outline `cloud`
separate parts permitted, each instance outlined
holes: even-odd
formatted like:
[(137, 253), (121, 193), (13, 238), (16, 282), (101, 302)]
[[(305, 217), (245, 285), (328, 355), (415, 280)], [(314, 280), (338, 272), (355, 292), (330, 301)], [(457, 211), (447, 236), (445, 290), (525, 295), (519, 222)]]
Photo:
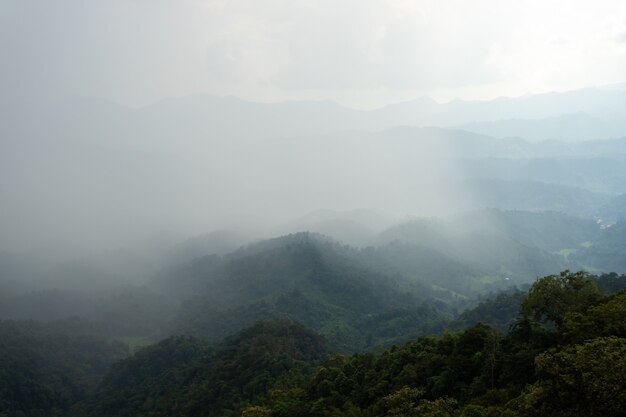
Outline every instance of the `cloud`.
[[(3, 97), (32, 97), (73, 94), (102, 96), (129, 104), (145, 104), (164, 97), (197, 93), (234, 94), (248, 99), (327, 98), (343, 101), (371, 96), (374, 102), (432, 94), (487, 96), (559, 89), (622, 81), (625, 58), (619, 41), (625, 32), (626, 5), (619, 0), (602, 0), (592, 3), (569, 0), (540, 1), (462, 0), (257, 0), (110, 0), (106, 2), (73, 0), (42, 2), (31, 0), (6, 0), (0, 4), (0, 56), (5, 57), (0, 72), (0, 89)], [(589, 71), (586, 61), (606, 70)]]
[(251, 74), (259, 83), (268, 83), (287, 89), (417, 88), (458, 86), (468, 83), (489, 81), (483, 63), (489, 52), (489, 45), (477, 44), (475, 48), (467, 48), (467, 43), (476, 38), (474, 34), (447, 27), (441, 28), (438, 22), (442, 17), (431, 8), (408, 10), (390, 1), (337, 1), (300, 2), (296, 1), (274, 2), (272, 7), (265, 7), (258, 13), (251, 7), (244, 26), (235, 13), (223, 11), (226, 23), (216, 41), (208, 47), (209, 67), (212, 75), (221, 77), (225, 81), (249, 81)]

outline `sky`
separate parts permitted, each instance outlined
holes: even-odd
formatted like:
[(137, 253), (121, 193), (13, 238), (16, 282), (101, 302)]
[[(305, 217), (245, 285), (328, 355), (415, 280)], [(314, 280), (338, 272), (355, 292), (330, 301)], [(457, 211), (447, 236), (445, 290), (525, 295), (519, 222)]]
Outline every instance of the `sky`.
[(4, 99), (34, 101), (71, 95), (101, 97), (129, 106), (143, 106), (165, 98), (198, 94), (231, 95), (252, 101), (331, 100), (356, 108), (373, 108), (426, 95), (441, 101), (455, 99), (486, 99), (551, 91), (562, 91), (626, 81), (626, 3), (622, 0), (579, 1), (575, 0), (304, 0), (0, 0), (0, 94)]
[[(49, 251), (67, 245), (69, 254), (90, 244), (108, 247), (163, 230), (192, 235), (243, 223), (269, 228), (312, 211), (365, 209), (388, 213), (393, 217), (442, 215), (478, 206), (452, 148), (427, 140), (434, 132), (392, 130), (379, 136), (372, 131), (403, 125), (454, 126), (472, 121), (519, 117), (554, 117), (567, 113), (590, 112), (559, 135), (592, 121), (585, 131), (599, 132), (596, 126), (623, 129), (623, 124), (593, 117), (624, 119), (621, 94), (597, 97), (587, 91), (570, 102), (568, 96), (539, 105), (522, 99), (506, 111), (498, 102), (485, 106), (440, 106), (441, 113), (424, 111), (432, 104), (427, 99), (375, 113), (353, 112), (325, 103), (293, 103), (281, 106), (259, 106), (198, 95), (233, 96), (249, 101), (330, 100), (355, 109), (371, 109), (428, 95), (438, 101), (496, 98), (626, 82), (626, 3), (622, 0), (416, 0), (0, 0), (0, 230), (0, 248)], [(99, 98), (140, 109), (130, 110), (85, 96)], [(354, 138), (344, 131), (357, 129)]]

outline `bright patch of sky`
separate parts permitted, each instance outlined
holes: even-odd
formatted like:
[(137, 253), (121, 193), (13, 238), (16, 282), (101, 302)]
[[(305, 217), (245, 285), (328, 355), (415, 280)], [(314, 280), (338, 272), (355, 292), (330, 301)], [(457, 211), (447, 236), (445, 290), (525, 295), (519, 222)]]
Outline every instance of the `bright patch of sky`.
[(67, 95), (99, 96), (132, 106), (144, 105), (166, 97), (199, 94), (231, 95), (257, 101), (328, 99), (357, 108), (370, 108), (427, 95), (439, 100), (492, 98), (550, 91), (561, 91), (626, 81), (626, 2), (619, 0), (574, 1), (570, 0), (416, 0), (110, 0), (106, 1), (60, 0), (56, 1), (0, 0), (0, 53), (4, 62), (0, 69), (0, 92), (4, 98), (29, 100)]

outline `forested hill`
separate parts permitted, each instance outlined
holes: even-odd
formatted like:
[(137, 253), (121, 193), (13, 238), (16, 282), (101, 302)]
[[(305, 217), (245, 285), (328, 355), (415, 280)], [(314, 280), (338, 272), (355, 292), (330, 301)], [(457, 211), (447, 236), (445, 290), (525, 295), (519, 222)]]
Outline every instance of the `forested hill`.
[(66, 417), (78, 402), (87, 399), (113, 363), (128, 355), (128, 348), (122, 343), (109, 341), (76, 331), (76, 323), (68, 322), (45, 325), (33, 322), (0, 321), (0, 416), (5, 417), (39, 416), (44, 417)]
[[(512, 288), (489, 296), (480, 301), (478, 305), (472, 308), (465, 310), (448, 325), (451, 329), (461, 330), (472, 326), (478, 323), (484, 323), (503, 333), (507, 333), (515, 323), (518, 317), (520, 309), (526, 297), (526, 291), (529, 286), (528, 284), (524, 290), (517, 288)], [(608, 296), (616, 294), (621, 291), (626, 290), (626, 275), (619, 275), (615, 273), (610, 273), (590, 277), (602, 293)]]
[[(423, 220), (399, 225), (380, 234), (376, 239), (378, 245), (360, 249), (344, 245), (330, 238), (315, 233), (297, 233), (255, 243), (223, 256), (206, 256), (163, 270), (150, 286), (154, 289), (179, 299), (181, 305), (167, 333), (196, 335), (216, 342), (258, 320), (288, 319), (297, 321), (321, 333), (344, 352), (363, 351), (378, 346), (387, 347), (413, 337), (440, 331), (454, 314), (480, 292), (528, 283), (533, 279), (572, 264), (563, 255), (548, 252), (579, 245), (599, 234), (599, 227), (592, 222), (554, 213), (503, 212), (494, 210), (468, 214), (469, 221), (460, 218), (450, 222)], [(551, 235), (564, 227), (573, 229), (558, 242)], [(525, 230), (520, 223), (534, 225)], [(554, 224), (551, 229), (546, 231), (546, 225)]]
[[(539, 279), (525, 292), (517, 291), (485, 300), (476, 309), (464, 313), (456, 324), (469, 326), (458, 331), (419, 337), (387, 349), (354, 354), (331, 356), (337, 348), (302, 325), (284, 320), (257, 323), (215, 344), (201, 337), (172, 336), (120, 361), (128, 353), (123, 345), (85, 334), (87, 323), (70, 321), (42, 325), (29, 322), (0, 322), (0, 416), (132, 417), (137, 416), (199, 417), (212, 416), (272, 417), (371, 416), (519, 417), (624, 416), (626, 408), (626, 321), (626, 275), (608, 274), (598, 277), (568, 271)], [(507, 333), (477, 321), (499, 318), (498, 327), (512, 310), (518, 310)]]
[(407, 282), (361, 262), (362, 252), (340, 244), (320, 235), (301, 233), (257, 243), (223, 257), (204, 257), (181, 268), (164, 272), (154, 285), (173, 294), (178, 293), (183, 302), (170, 332), (190, 334), (218, 341), (230, 334), (259, 320), (286, 319), (296, 320), (326, 336), (332, 343), (345, 352), (361, 351), (376, 345), (387, 345), (396, 341), (439, 330), (450, 317), (447, 307), (433, 298), (433, 290), (425, 283), (417, 281)]
[[(519, 417), (582, 417), (607, 416), (622, 417), (626, 415), (626, 308), (626, 295), (623, 291), (611, 296), (603, 295), (587, 274), (563, 272), (559, 275), (543, 277), (531, 287), (523, 301), (521, 311), (510, 332), (505, 335), (481, 323), (460, 332), (422, 338), (380, 353), (357, 354), (350, 357), (340, 356), (329, 359), (314, 375), (294, 389), (277, 388), (244, 411), (241, 416), (400, 416), (485, 417), (496, 416)], [(563, 302), (554, 304), (555, 297)]]
[[(528, 284), (537, 277), (568, 268), (576, 271), (583, 265), (601, 271), (609, 264), (619, 271), (624, 246), (620, 234), (623, 224), (602, 228), (596, 222), (553, 212), (482, 210), (467, 213), (446, 220), (420, 219), (400, 224), (371, 237), (367, 247), (347, 246), (329, 237), (312, 233), (297, 233), (260, 241), (225, 254), (215, 254), (216, 248), (231, 248), (237, 237), (229, 233), (217, 233), (174, 246), (165, 268), (146, 285), (122, 286), (107, 291), (87, 292), (62, 288), (0, 293), (0, 317), (9, 319), (60, 320), (75, 316), (90, 321), (97, 334), (105, 337), (142, 339), (143, 344), (175, 334), (190, 334), (218, 342), (258, 320), (288, 319), (297, 321), (322, 334), (345, 353), (390, 346), (421, 335), (440, 332), (456, 314), (475, 304), (480, 294)], [(0, 279), (14, 275), (9, 267)]]
[(153, 346), (144, 349), (133, 357), (116, 364), (102, 383), (93, 399), (89, 401), (78, 415), (87, 417), (108, 416), (238, 416), (242, 407), (267, 392), (271, 388), (289, 389), (311, 375), (315, 365), (320, 364), (330, 351), (326, 342), (321, 338), (298, 324), (286, 321), (276, 321), (259, 323), (234, 335), (215, 347), (210, 347), (205, 340), (189, 337), (171, 337)]

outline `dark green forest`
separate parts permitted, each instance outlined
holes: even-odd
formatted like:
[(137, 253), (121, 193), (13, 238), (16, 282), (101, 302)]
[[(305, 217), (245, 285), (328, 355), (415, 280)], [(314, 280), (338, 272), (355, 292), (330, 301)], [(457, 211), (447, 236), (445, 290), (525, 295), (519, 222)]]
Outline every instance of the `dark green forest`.
[[(371, 416), (573, 416), (618, 415), (623, 408), (626, 275), (602, 272), (601, 260), (623, 272), (620, 262), (623, 244), (621, 222), (602, 229), (594, 222), (551, 212), (485, 210), (466, 214), (446, 222), (436, 219), (411, 220), (381, 232), (365, 247), (355, 247), (316, 233), (297, 233), (245, 244), (238, 249), (197, 256), (218, 244), (224, 233), (177, 244), (164, 266), (144, 283), (86, 290), (62, 288), (58, 281), (33, 283), (35, 290), (18, 289), (5, 279), (0, 282), (0, 413), (1, 417), (60, 416)], [(0, 265), (4, 277), (18, 277), (23, 286), (41, 265), (7, 257)], [(92, 270), (81, 263), (46, 272), (51, 276), (64, 273), (72, 282)], [(585, 272), (548, 274), (566, 268), (596, 270), (594, 275)]]
[(84, 331), (84, 323), (75, 323), (71, 321), (46, 325), (29, 321), (0, 321), (0, 416), (7, 417), (35, 416), (39, 417), (58, 416), (66, 416), (77, 403), (88, 399), (110, 368), (112, 364), (128, 356), (128, 348), (124, 344), (93, 336)]
[[(259, 320), (287, 319), (299, 322), (324, 336), (344, 353), (383, 348), (420, 336), (439, 332), (462, 311), (475, 305), (484, 294), (527, 285), (534, 279), (564, 269), (602, 272), (599, 259), (621, 259), (620, 224), (602, 230), (595, 222), (554, 212), (537, 212), (481, 210), (447, 221), (432, 219), (412, 220), (390, 228), (372, 237), (365, 247), (348, 246), (332, 238), (314, 233), (297, 233), (250, 243), (227, 253), (220, 252), (234, 240), (227, 232), (189, 240), (173, 247), (160, 268), (143, 283), (89, 288), (91, 280), (101, 284), (100, 276), (83, 264), (48, 268), (31, 260), (7, 256), (0, 260), (0, 317), (4, 319), (52, 321), (78, 317), (86, 321), (97, 336), (130, 341), (129, 347), (156, 341), (173, 334), (188, 334), (207, 339), (214, 343)], [(62, 283), (82, 281), (82, 288)], [(612, 260), (610, 264), (619, 267), (619, 261)], [(506, 320), (497, 327), (503, 331)], [(220, 253), (211, 253), (217, 247)]]
[(480, 2), (407, 0), (357, 1), (160, 1), (0, 0), (0, 181), (0, 417), (626, 417), (626, 1), (487, 1)]
[(626, 276), (614, 274), (592, 276), (587, 273), (565, 271), (560, 274), (544, 276), (527, 289), (496, 293), (448, 324), (450, 329), (435, 335), (421, 336), (389, 347), (349, 354), (332, 342), (292, 320), (261, 321), (218, 342), (196, 336), (170, 336), (129, 356), (126, 345), (88, 334), (96, 332), (80, 319), (42, 323), (6, 320), (0, 324), (1, 416), (396, 416), (626, 416)]

